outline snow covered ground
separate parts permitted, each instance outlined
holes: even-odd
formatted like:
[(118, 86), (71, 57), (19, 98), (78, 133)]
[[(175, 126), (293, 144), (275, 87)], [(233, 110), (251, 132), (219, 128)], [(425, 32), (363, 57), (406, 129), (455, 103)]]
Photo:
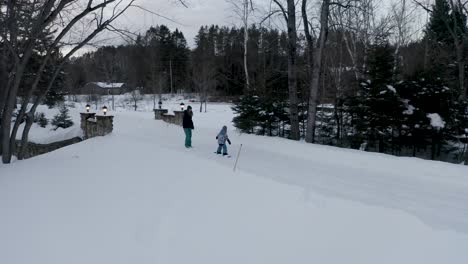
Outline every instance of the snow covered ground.
[[(114, 133), (106, 137), (94, 138), (41, 156), (0, 167), (0, 264), (157, 263), (177, 264), (194, 263), (256, 263), (319, 263), (324, 264), (361, 263), (468, 263), (468, 168), (464, 166), (341, 149), (281, 139), (238, 134), (231, 125), (232, 112), (227, 104), (210, 104), (207, 113), (195, 113), (194, 148), (188, 150), (183, 147), (183, 133), (182, 128), (154, 120), (153, 112), (146, 111), (136, 112), (120, 109), (115, 112)], [(212, 153), (216, 148), (215, 137), (222, 125), (228, 125), (233, 145), (228, 147), (233, 158), (223, 158)], [(239, 145), (243, 144), (237, 172), (232, 172)], [(179, 101), (167, 103), (177, 109)]]

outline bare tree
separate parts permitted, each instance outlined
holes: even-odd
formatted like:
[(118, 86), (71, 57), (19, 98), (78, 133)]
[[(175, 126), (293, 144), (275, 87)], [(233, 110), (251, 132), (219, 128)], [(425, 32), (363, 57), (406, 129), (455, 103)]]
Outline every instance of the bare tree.
[[(7, 94), (3, 104), (1, 125), (2, 135), (1, 143), (2, 147), (2, 162), (10, 163), (16, 144), (16, 135), (21, 122), (26, 117), (26, 124), (22, 134), (20, 159), (27, 145), (28, 135), (33, 122), (33, 117), (37, 107), (51, 88), (54, 82), (68, 59), (80, 49), (92, 40), (101, 32), (107, 29), (117, 30), (111, 24), (132, 5), (135, 0), (122, 1), (112, 0), (104, 0), (97, 3), (93, 0), (89, 0), (84, 3), (78, 0), (35, 1), (33, 5), (26, 2), (26, 7), (32, 9), (32, 15), (24, 18), (25, 31), (20, 33), (21, 26), (17, 23), (16, 12), (21, 12), (25, 6), (15, 1), (8, 1), (6, 6), (0, 6), (0, 24), (9, 24), (7, 31), (0, 31), (2, 44), (8, 46), (8, 55), (13, 66), (9, 74), (10, 78), (6, 86)], [(26, 66), (30, 60), (36, 46), (43, 36), (44, 30), (55, 29), (57, 33), (51, 43), (46, 48), (45, 55), (36, 74), (32, 85), (27, 90), (16, 121), (11, 130), (12, 114), (14, 110), (19, 87), (24, 78)], [(52, 77), (44, 91), (36, 91), (46, 67), (60, 46), (64, 44), (64, 39), (80, 25), (85, 25), (89, 29), (88, 34), (84, 34), (83, 38), (68, 43), (69, 50), (56, 64)], [(28, 109), (28, 104), (35, 92), (39, 92), (31, 108)]]
[(248, 33), (249, 27), (249, 22), (250, 16), (254, 9), (252, 0), (227, 0), (232, 6), (234, 12), (242, 22), (243, 26), (244, 36), (244, 54), (243, 61), (244, 65), (245, 81), (246, 89), (248, 92), (252, 88), (250, 85), (250, 80), (248, 68), (248, 51), (249, 31)]
[(317, 96), (320, 83), (320, 78), (322, 67), (323, 55), (327, 38), (329, 26), (328, 23), (329, 18), (330, 0), (323, 0), (322, 3), (320, 15), (320, 31), (316, 45), (315, 46), (309, 29), (309, 21), (307, 15), (307, 0), (302, 0), (302, 14), (304, 25), (304, 29), (309, 50), (308, 59), (309, 68), (311, 79), (309, 85), (309, 100), (308, 104), (307, 127), (305, 139), (307, 143), (313, 143), (315, 139), (315, 129), (317, 105), (318, 100)]
[(287, 24), (288, 42), (288, 79), (289, 101), (289, 111), (291, 130), (290, 138), (294, 140), (300, 140), (300, 130), (298, 114), (298, 106), (297, 83), (297, 40), (296, 17), (296, 9), (294, 0), (287, 0), (287, 10), (284, 6), (279, 0), (273, 0), (279, 8)]
[(208, 95), (210, 91), (212, 91), (216, 84), (215, 74), (216, 72), (215, 68), (211, 66), (211, 63), (201, 63), (200, 67), (194, 73), (194, 77), (193, 81), (194, 81), (196, 87), (198, 88), (200, 101), (200, 112), (204, 111), (203, 110), (203, 103), (205, 106), (205, 112), (207, 112), (207, 105)]
[(414, 35), (416, 35), (416, 31), (411, 27), (414, 22), (415, 14), (417, 10), (417, 5), (411, 5), (408, 0), (400, 0), (391, 6), (391, 20), (393, 24), (394, 38), (395, 47), (394, 58), (394, 66), (393, 71), (396, 76), (398, 67), (400, 63), (400, 56), (401, 48), (407, 45), (411, 40)]
[(133, 89), (130, 94), (131, 99), (133, 103), (134, 109), (134, 111), (137, 111), (138, 107), (138, 103), (143, 100), (143, 95), (142, 97), (141, 93), (139, 89)]

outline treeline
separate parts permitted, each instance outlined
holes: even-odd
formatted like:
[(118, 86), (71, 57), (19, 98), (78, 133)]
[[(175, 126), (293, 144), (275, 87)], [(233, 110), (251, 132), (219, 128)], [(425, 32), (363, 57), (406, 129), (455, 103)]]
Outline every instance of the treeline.
[[(182, 32), (177, 29), (173, 31), (163, 25), (150, 28), (145, 35), (139, 36), (134, 43), (117, 47), (111, 46), (102, 47), (95, 51), (74, 59), (67, 69), (69, 75), (67, 89), (72, 93), (87, 82), (94, 81), (124, 82), (133, 87), (137, 87), (146, 93), (166, 93), (181, 90), (188, 92), (198, 92), (207, 96), (238, 96), (247, 92), (245, 88), (245, 76), (243, 66), (243, 41), (244, 37), (242, 28), (228, 27), (221, 27), (214, 25), (201, 27), (195, 39), (195, 47), (190, 50)], [(252, 91), (262, 92), (272, 96), (280, 96), (287, 92), (287, 57), (286, 53), (287, 45), (286, 34), (274, 29), (258, 28), (253, 26), (249, 29), (248, 64), (251, 80)]]

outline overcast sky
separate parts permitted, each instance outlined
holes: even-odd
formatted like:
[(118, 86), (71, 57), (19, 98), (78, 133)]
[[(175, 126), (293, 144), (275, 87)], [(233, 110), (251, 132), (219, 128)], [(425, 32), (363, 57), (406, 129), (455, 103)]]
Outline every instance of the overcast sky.
[(127, 11), (118, 22), (119, 27), (125, 28), (143, 33), (151, 26), (164, 24), (173, 30), (178, 27), (184, 34), (190, 46), (193, 46), (195, 37), (201, 25), (208, 25), (212, 24), (225, 25), (233, 25), (234, 20), (230, 5), (224, 0), (187, 0), (188, 9), (175, 0), (137, 0), (135, 3), (145, 8), (162, 16), (158, 16), (136, 8)]
[[(201, 25), (209, 25), (214, 24), (232, 26), (236, 24), (239, 25), (239, 20), (234, 14), (231, 4), (226, 0), (184, 0), (189, 7), (185, 7), (177, 0), (136, 0), (136, 4), (149, 11), (145, 11), (134, 7), (130, 9), (120, 18), (114, 24), (116, 27), (143, 34), (149, 27), (164, 24), (168, 26), (173, 31), (176, 27), (183, 32), (190, 47), (194, 47), (194, 39)], [(105, 33), (97, 39), (104, 39), (107, 41), (98, 41), (99, 45), (118, 45), (126, 43), (122, 37)], [(253, 2), (256, 4), (257, 16), (266, 14), (270, 1), (266, 0), (257, 0)], [(389, 12), (390, 3), (398, 0), (382, 0), (381, 2), (377, 1), (380, 8), (384, 13)], [(277, 23), (282, 23), (282, 19), (276, 19), (278, 22), (272, 27), (281, 28), (284, 26)], [(86, 47), (77, 54), (81, 54), (94, 48)], [(253, 18), (255, 22), (261, 19)], [(273, 5), (273, 10), (277, 7)]]

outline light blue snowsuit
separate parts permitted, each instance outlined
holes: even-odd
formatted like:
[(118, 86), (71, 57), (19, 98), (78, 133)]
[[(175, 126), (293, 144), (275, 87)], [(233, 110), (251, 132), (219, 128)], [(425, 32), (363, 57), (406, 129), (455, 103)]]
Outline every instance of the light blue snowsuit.
[(227, 128), (228, 127), (224, 126), (223, 127), (219, 133), (218, 134), (216, 138), (218, 141), (218, 145), (217, 154), (221, 154), (221, 150), (223, 150), (223, 155), (227, 155), (227, 151), (226, 140), (230, 145), (231, 143), (227, 134)]

